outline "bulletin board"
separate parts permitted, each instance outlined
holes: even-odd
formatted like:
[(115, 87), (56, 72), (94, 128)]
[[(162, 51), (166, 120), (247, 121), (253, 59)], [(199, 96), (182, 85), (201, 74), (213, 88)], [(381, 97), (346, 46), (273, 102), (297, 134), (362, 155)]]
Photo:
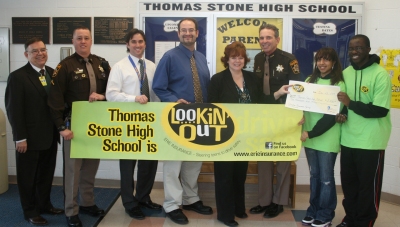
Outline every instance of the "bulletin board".
[(7, 81), (10, 71), (10, 33), (9, 28), (0, 28), (0, 81)]
[[(145, 56), (157, 64), (157, 57), (154, 57), (155, 47), (155, 42), (164, 39), (171, 42), (171, 48), (179, 44), (178, 34), (169, 33), (174, 37), (163, 36), (155, 37), (166, 33), (163, 29), (169, 26), (161, 26), (161, 22), (153, 24), (156, 20), (165, 21), (171, 19), (174, 23), (177, 19), (187, 17), (202, 18), (207, 21), (205, 29), (200, 30), (200, 34), (205, 34), (198, 38), (196, 48), (200, 47), (206, 51), (206, 56), (211, 76), (223, 69), (220, 59), (224, 49), (231, 41), (242, 41), (246, 47), (248, 56), (253, 60), (255, 55), (261, 51), (258, 38), (259, 34), (258, 29), (263, 22), (274, 24), (279, 28), (280, 38), (279, 48), (295, 55), (299, 61), (300, 72), (304, 69), (304, 78), (309, 74), (313, 64), (312, 60), (300, 64), (300, 60), (309, 59), (307, 54), (303, 55), (299, 49), (303, 48), (309, 51), (316, 46), (310, 44), (311, 38), (321, 42), (321, 47), (328, 46), (335, 48), (339, 54), (340, 60), (345, 68), (348, 64), (348, 54), (346, 48), (350, 36), (362, 33), (362, 21), (364, 13), (364, 2), (324, 2), (320, 3), (314, 2), (301, 3), (285, 2), (238, 2), (191, 2), (180, 0), (169, 2), (165, 0), (159, 2), (140, 0), (137, 8), (139, 17), (135, 26), (145, 31), (146, 36), (150, 37), (146, 44), (147, 45)], [(333, 25), (337, 33), (328, 32), (304, 34), (295, 29), (303, 29), (302, 27), (313, 30), (316, 23)], [(252, 71), (252, 60), (245, 70)], [(303, 20), (310, 23), (310, 27), (304, 26)], [(163, 51), (169, 48), (166, 44)]]

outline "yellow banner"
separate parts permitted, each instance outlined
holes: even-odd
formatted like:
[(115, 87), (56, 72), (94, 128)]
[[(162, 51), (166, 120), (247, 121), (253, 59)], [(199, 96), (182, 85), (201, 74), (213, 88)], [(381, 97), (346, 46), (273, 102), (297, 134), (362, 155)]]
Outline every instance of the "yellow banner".
[(380, 59), (381, 57), (380, 65), (384, 67), (390, 75), (392, 83), (392, 92), (391, 107), (394, 108), (400, 108), (400, 49), (383, 49), (380, 53)]
[(121, 102), (73, 102), (72, 115), (72, 130), (74, 134), (72, 141), (71, 158), (129, 159), (164, 160), (207, 161), (290, 161), (298, 159), (301, 147), (300, 134), (302, 129), (297, 124), (302, 117), (302, 111), (286, 108), (282, 105), (250, 104), (197, 104), (153, 103), (144, 104)]

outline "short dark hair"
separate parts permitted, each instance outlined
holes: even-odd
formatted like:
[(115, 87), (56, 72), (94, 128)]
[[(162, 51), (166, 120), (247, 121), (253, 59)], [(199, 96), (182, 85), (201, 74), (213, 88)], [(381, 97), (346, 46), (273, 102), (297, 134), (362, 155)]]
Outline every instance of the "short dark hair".
[(332, 62), (335, 62), (333, 66), (331, 73), (330, 71), (331, 77), (331, 85), (334, 85), (340, 82), (340, 81), (344, 81), (341, 64), (338, 56), (336, 50), (330, 47), (325, 47), (318, 50), (314, 57), (315, 65), (314, 71), (313, 72), (308, 82), (313, 83), (315, 83), (319, 77), (321, 73), (317, 66), (317, 61), (322, 60), (320, 59), (325, 59)]
[(42, 39), (35, 37), (33, 38), (32, 38), (26, 41), (24, 45), (25, 49), (26, 52), (27, 50), (27, 49), (29, 46), (30, 45), (37, 42), (42, 42), (44, 43)]
[(275, 35), (275, 38), (278, 38), (279, 36), (279, 30), (275, 25), (269, 24), (262, 24), (259, 28), (259, 32), (261, 32), (261, 30), (265, 29), (269, 29), (274, 31)]
[(229, 64), (228, 63), (230, 57), (233, 57), (240, 56), (244, 57), (245, 62), (244, 65), (244, 69), (250, 60), (247, 55), (246, 50), (246, 48), (243, 43), (239, 42), (240, 41), (236, 41), (229, 44), (225, 47), (225, 48), (223, 57), (221, 57), (221, 61), (224, 65), (225, 68), (227, 68)]
[(73, 36), (75, 34), (76, 30), (88, 30), (90, 33), (90, 37), (91, 35), (91, 31), (88, 27), (82, 26), (78, 26), (80, 27), (76, 27), (73, 31)]
[(370, 48), (370, 42), (369, 38), (365, 35), (361, 34), (358, 34), (356, 35), (352, 37), (351, 37), (350, 41), (356, 39), (363, 39), (366, 45), (366, 47)]
[(186, 20), (191, 21), (195, 24), (195, 30), (198, 30), (198, 23), (196, 19), (189, 17), (185, 17), (187, 18), (184, 18), (181, 20), (180, 21), (178, 24), (178, 29), (180, 32), (180, 26), (182, 22)]
[[(139, 34), (143, 37), (144, 42), (146, 43), (146, 39), (145, 35), (143, 31), (135, 28), (134, 28), (129, 31), (128, 32), (125, 36), (124, 38), (125, 42), (126, 43), (128, 44), (131, 39), (132, 39), (134, 35)], [(127, 48), (127, 52), (130, 52), (129, 48)]]

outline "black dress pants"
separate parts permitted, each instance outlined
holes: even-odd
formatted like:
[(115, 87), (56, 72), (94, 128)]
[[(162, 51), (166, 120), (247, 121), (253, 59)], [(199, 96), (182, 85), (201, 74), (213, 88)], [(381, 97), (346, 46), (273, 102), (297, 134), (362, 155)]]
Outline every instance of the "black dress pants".
[(245, 182), (247, 173), (248, 163), (247, 161), (215, 161), (214, 164), (215, 186), (215, 190), (217, 210), (217, 216), (218, 220), (223, 221), (227, 221), (234, 220), (235, 215), (238, 214), (239, 215), (245, 213)]
[[(120, 160), (121, 191), (121, 196), (123, 204), (126, 209), (131, 209), (139, 205), (139, 202), (146, 202), (150, 200), (150, 194), (153, 187), (154, 182), (157, 169), (158, 161), (150, 160)], [(136, 194), (132, 195), (135, 189), (134, 178), (134, 172), (136, 164), (138, 163), (137, 177)]]
[(20, 153), (16, 151), (16, 162), (17, 182), (21, 204), (25, 218), (30, 218), (38, 216), (43, 211), (52, 207), (50, 196), (54, 173), (56, 164), (57, 148), (57, 141), (53, 141), (52, 145), (46, 150), (28, 150), (24, 153)]

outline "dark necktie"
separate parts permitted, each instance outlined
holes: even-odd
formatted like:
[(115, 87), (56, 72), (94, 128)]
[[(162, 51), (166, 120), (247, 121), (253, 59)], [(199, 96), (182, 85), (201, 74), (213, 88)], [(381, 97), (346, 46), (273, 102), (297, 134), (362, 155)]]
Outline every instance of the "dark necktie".
[(270, 86), (269, 81), (270, 77), (269, 72), (270, 74), (269, 67), (269, 56), (267, 55), (265, 55), (266, 59), (264, 65), (264, 70), (263, 87), (263, 93), (266, 95), (270, 95)]
[(90, 86), (90, 91), (89, 95), (91, 95), (94, 91), (95, 93), (97, 89), (96, 88), (96, 80), (94, 71), (92, 66), (91, 63), (90, 63), (88, 58), (84, 58), (84, 60), (86, 63), (86, 67), (89, 74)]
[(194, 89), (195, 101), (197, 103), (203, 103), (203, 98), (200, 81), (199, 78), (198, 72), (195, 61), (194, 56), (193, 54), (192, 57), (190, 59), (191, 66), (193, 79), (193, 85)]
[(149, 88), (148, 79), (144, 72), (144, 61), (141, 59), (139, 59), (140, 67), (140, 72), (142, 83), (141, 90), (141, 94), (146, 95), (146, 96), (148, 99), (148, 101), (150, 101)]

